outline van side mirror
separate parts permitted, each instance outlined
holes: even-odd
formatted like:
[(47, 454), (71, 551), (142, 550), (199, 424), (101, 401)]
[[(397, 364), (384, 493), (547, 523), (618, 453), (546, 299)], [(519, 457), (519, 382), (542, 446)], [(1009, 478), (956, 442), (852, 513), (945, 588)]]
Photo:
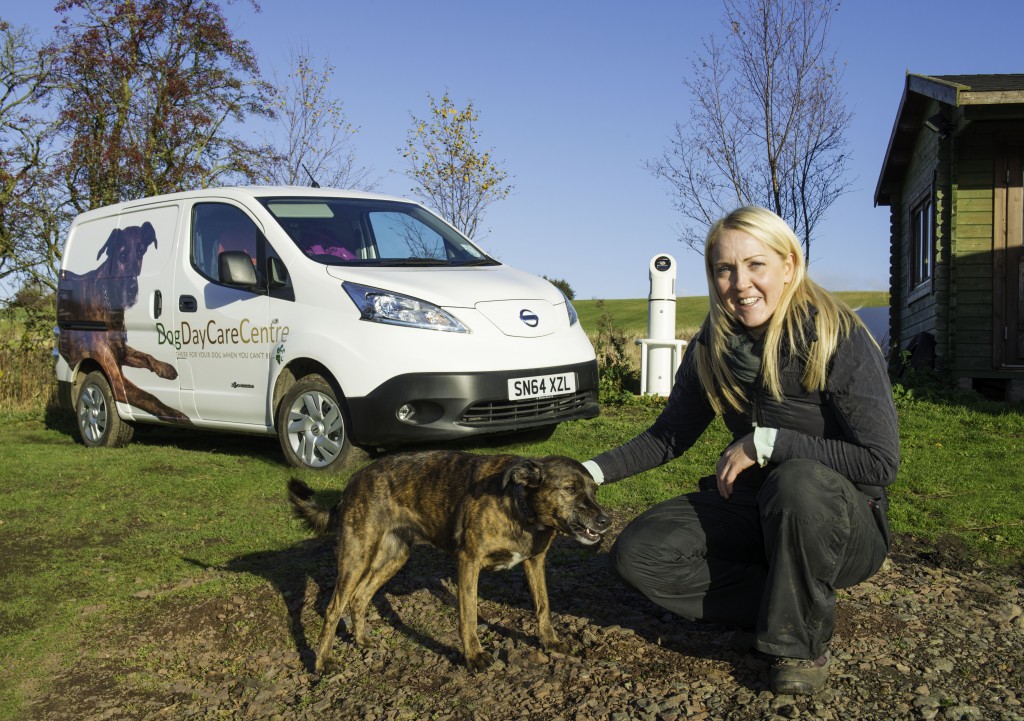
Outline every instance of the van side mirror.
[(252, 260), (248, 254), (242, 251), (224, 251), (219, 254), (218, 261), (219, 280), (224, 284), (245, 287), (256, 287), (258, 281)]

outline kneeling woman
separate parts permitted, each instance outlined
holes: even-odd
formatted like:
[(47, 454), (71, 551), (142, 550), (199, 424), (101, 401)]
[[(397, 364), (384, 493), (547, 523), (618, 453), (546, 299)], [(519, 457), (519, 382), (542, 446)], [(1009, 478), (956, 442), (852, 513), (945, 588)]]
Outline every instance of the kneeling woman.
[(733, 442), (722, 452), (714, 474), (701, 479), (699, 490), (661, 503), (639, 516), (622, 532), (610, 554), (615, 573), (658, 605), (686, 618), (707, 620), (740, 629), (735, 638), (774, 658), (769, 675), (774, 693), (807, 694), (821, 690), (827, 677), (835, 612), (835, 591), (867, 579), (881, 567), (889, 547), (886, 488), (895, 480), (899, 458), (897, 419), (883, 355), (856, 314), (808, 278), (799, 240), (784, 220), (764, 208), (748, 207), (735, 210), (710, 228), (704, 252), (711, 311), (684, 356), (665, 409), (651, 427), (632, 440), (585, 463), (598, 482), (612, 482), (670, 461), (689, 449), (718, 414), (733, 434)]

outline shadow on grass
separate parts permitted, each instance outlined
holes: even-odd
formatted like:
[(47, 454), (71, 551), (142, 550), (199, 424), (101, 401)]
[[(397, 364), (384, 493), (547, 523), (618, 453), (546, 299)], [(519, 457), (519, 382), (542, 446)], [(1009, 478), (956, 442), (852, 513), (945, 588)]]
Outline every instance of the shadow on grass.
[[(275, 436), (223, 432), (180, 426), (136, 423), (131, 443), (146, 446), (173, 448), (186, 451), (215, 452), (233, 456), (255, 458), (278, 464), (283, 468), (287, 466)], [(81, 442), (73, 412), (51, 405), (46, 408), (44, 414), (44, 424), (47, 429), (63, 434), (76, 443)]]

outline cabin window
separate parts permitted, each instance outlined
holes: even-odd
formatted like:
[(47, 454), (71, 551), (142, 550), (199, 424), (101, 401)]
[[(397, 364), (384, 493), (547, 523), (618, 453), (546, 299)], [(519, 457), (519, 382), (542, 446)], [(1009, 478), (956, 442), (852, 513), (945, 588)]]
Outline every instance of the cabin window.
[(911, 214), (911, 258), (912, 288), (929, 281), (933, 278), (934, 270), (934, 227), (935, 221), (934, 202), (930, 194), (913, 207)]

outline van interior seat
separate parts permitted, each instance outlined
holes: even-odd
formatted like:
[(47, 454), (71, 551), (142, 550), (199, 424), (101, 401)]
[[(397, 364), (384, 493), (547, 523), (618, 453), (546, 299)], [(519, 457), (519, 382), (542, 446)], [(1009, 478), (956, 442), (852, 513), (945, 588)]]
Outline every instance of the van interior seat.
[(218, 254), (227, 251), (241, 251), (247, 253), (254, 264), (256, 263), (256, 232), (254, 227), (247, 227), (240, 224), (236, 224), (227, 227), (220, 232), (218, 243)]
[(341, 241), (333, 230), (318, 227), (303, 231), (301, 246), (305, 254), (310, 256), (321, 255), (332, 255), (345, 260), (355, 259), (356, 255), (350, 248), (352, 244)]

